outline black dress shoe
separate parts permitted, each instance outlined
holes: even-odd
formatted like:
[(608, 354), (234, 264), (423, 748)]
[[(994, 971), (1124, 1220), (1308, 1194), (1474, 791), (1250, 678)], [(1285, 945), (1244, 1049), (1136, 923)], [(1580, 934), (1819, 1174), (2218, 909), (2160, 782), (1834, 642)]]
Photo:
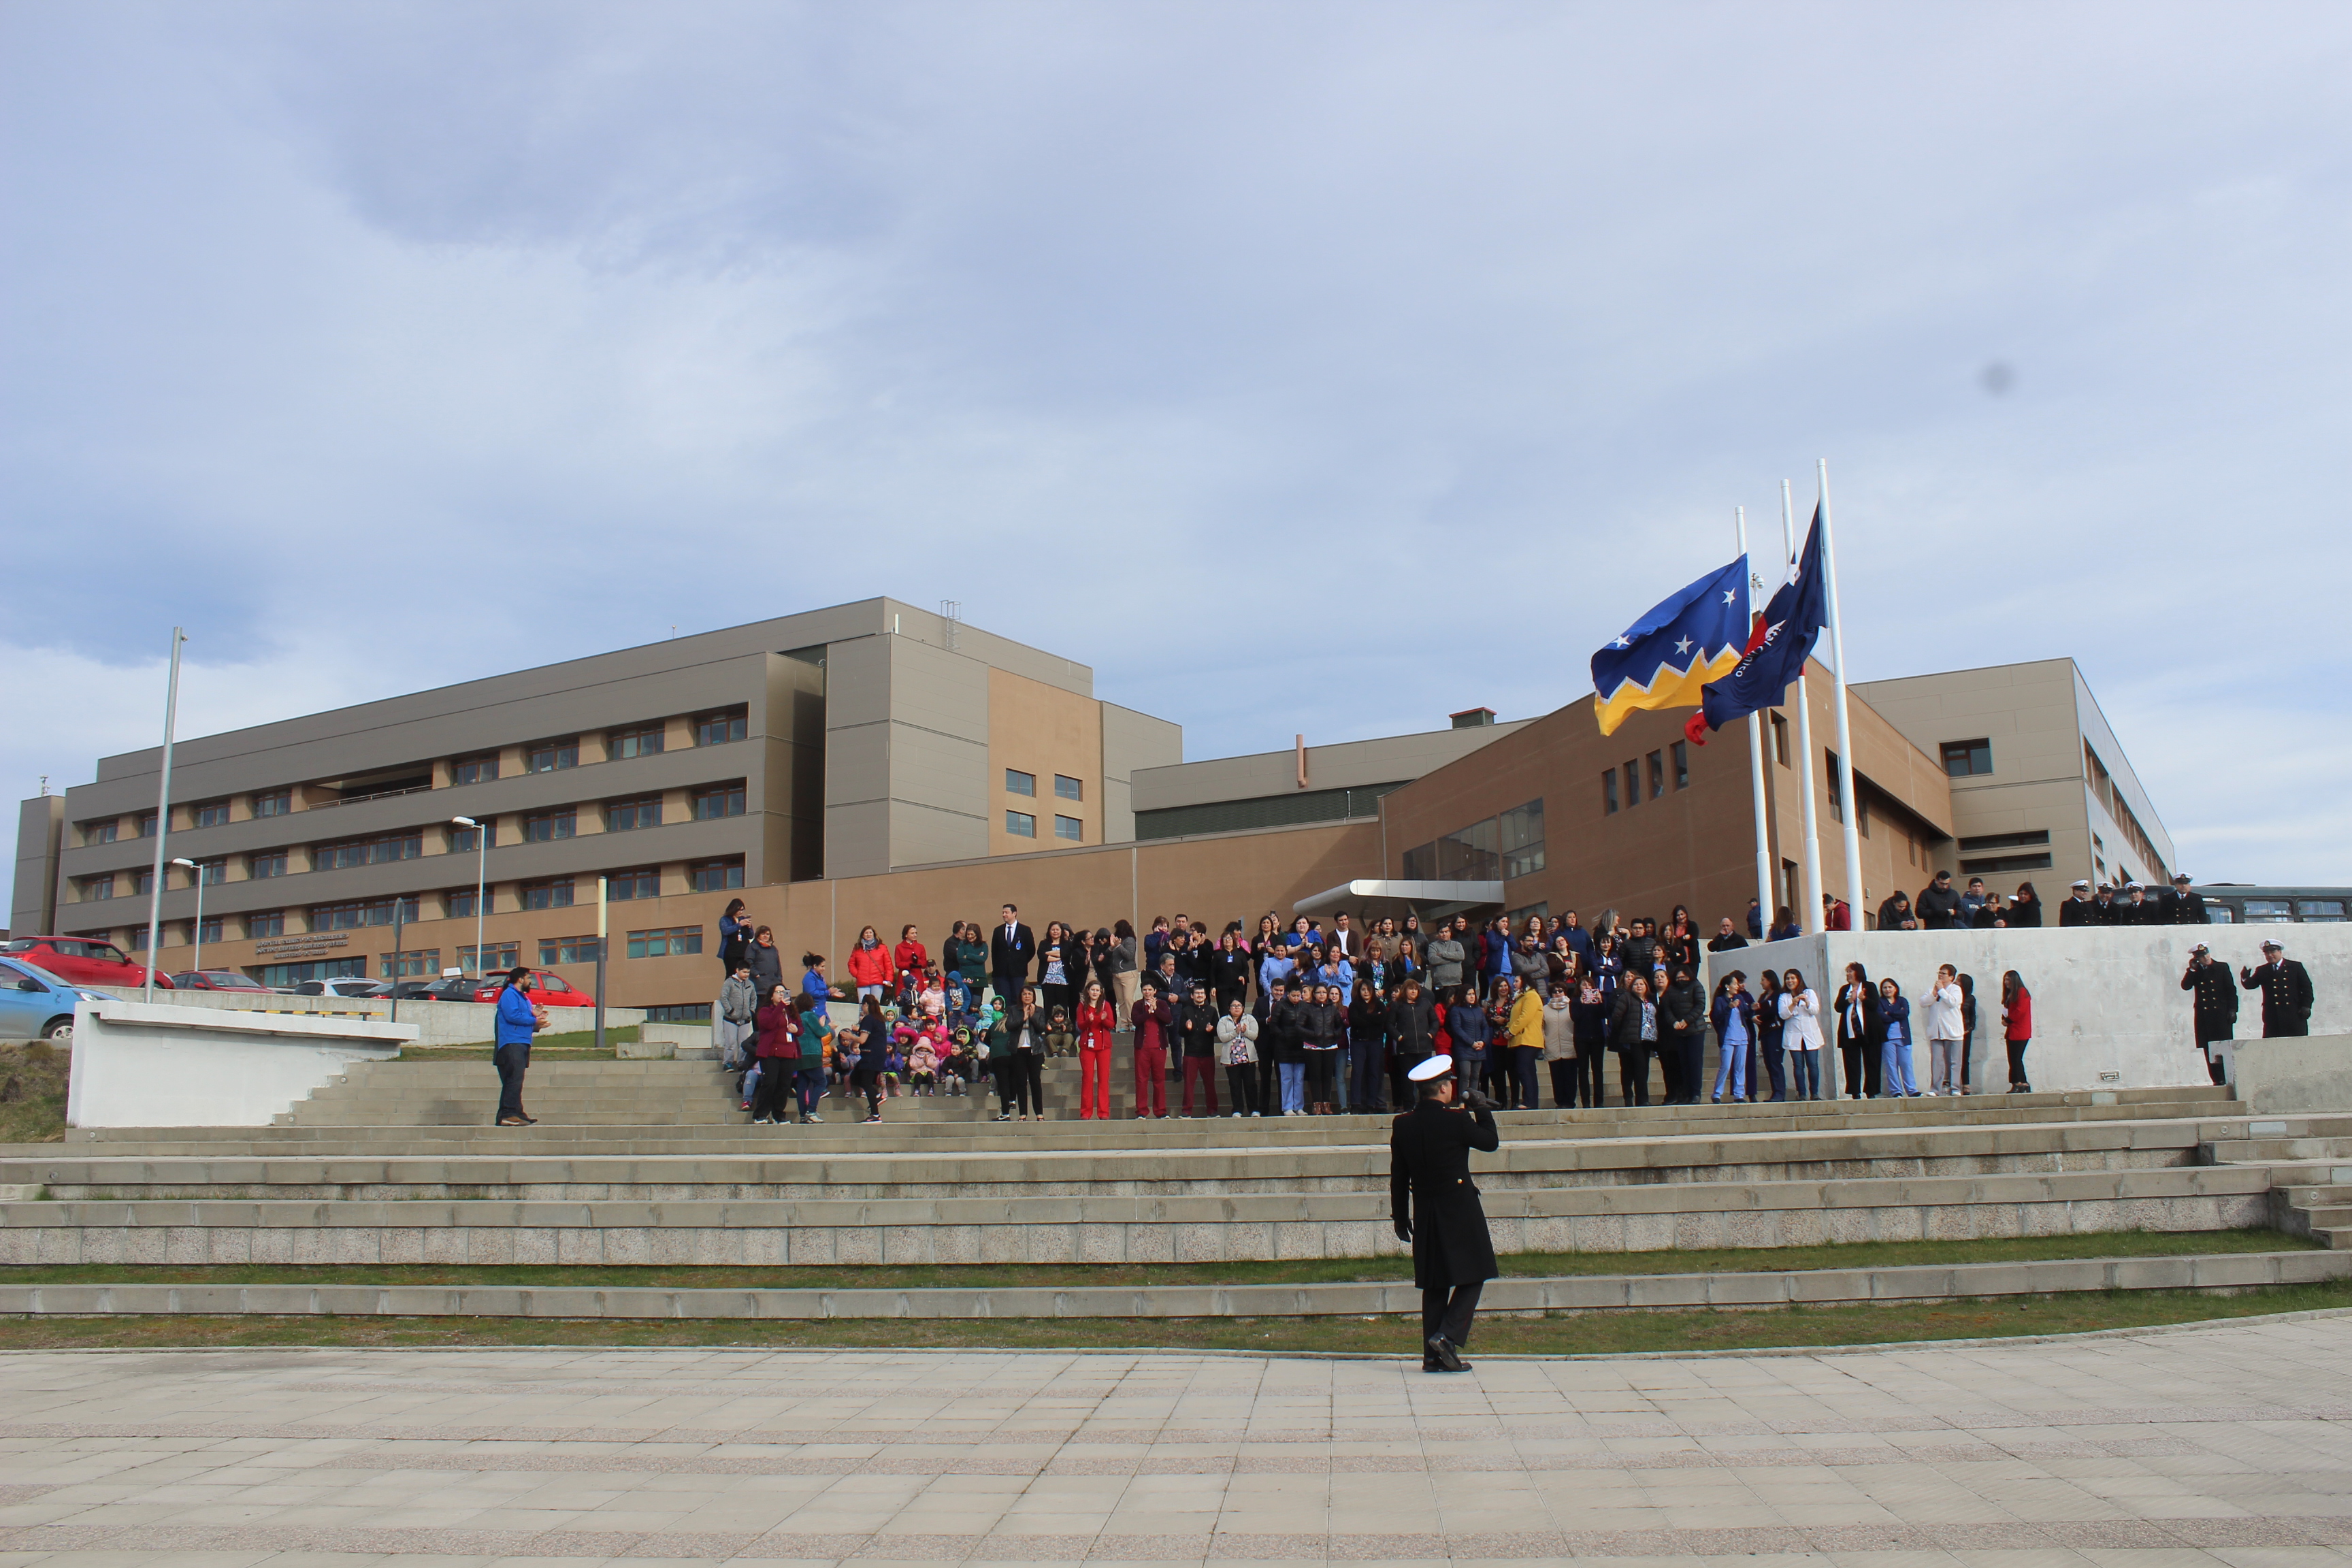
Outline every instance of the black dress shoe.
[(1456, 1348), (1442, 1335), (1431, 1336), (1425, 1342), (1429, 1359), (1435, 1362), (1439, 1370), (1450, 1373), (1466, 1371), (1468, 1367)]

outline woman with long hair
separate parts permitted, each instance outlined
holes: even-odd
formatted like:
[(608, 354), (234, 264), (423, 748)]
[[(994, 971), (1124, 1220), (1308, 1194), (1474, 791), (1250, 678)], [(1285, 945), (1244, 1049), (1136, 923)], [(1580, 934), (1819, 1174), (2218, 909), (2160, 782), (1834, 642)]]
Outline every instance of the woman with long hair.
[(883, 943), (876, 928), (870, 924), (861, 928), (847, 961), (847, 972), (859, 1001), (877, 1000), (887, 994), (894, 984), (896, 973), (892, 953)]
[(756, 1125), (777, 1124), (785, 1120), (781, 1109), (789, 1103), (798, 1050), (799, 1021), (789, 986), (779, 983), (771, 988), (767, 1001), (756, 1011), (753, 1053), (759, 1064), (759, 1080), (752, 1105), (752, 1122)]
[(752, 922), (739, 918), (747, 908), (745, 900), (738, 897), (730, 900), (719, 923), (719, 953), (724, 976), (731, 976), (746, 957), (752, 936)]
[(2026, 881), (2020, 884), (2005, 916), (2008, 929), (2038, 928), (2042, 924), (2042, 906), (2032, 882)]
[(2032, 1035), (2032, 998), (2018, 972), (2011, 969), (2002, 974), (2000, 994), (2008, 1061), (2009, 1092), (2032, 1092), (2022, 1061)]
[(1113, 1037), (1117, 1030), (1118, 1014), (1098, 980), (1088, 984), (1076, 1018), (1081, 1074), (1080, 1119), (1109, 1120), (1109, 1082)]
[(1849, 1099), (1876, 1098), (1881, 1091), (1883, 1030), (1879, 1016), (1879, 995), (1861, 963), (1850, 963), (1845, 969), (1845, 982), (1836, 993), (1833, 1005), (1837, 1024), (1837, 1040), (1843, 1074), (1843, 1087)]
[(1055, 1007), (1061, 1009), (1066, 1019), (1075, 1014), (1076, 995), (1086, 974), (1085, 952), (1066, 924), (1058, 920), (1049, 921), (1044, 936), (1038, 941), (1035, 962), (1038, 984), (1047, 1017)]
[(1883, 1096), (1886, 1098), (1918, 1098), (1912, 1008), (1895, 978), (1887, 977), (1879, 982), (1881, 1047)]
[(856, 1031), (859, 1037), (858, 1058), (850, 1078), (851, 1089), (865, 1096), (868, 1113), (863, 1120), (866, 1123), (880, 1122), (881, 1084), (890, 1029), (884, 1016), (878, 994), (861, 997), (861, 1008)]
[(1346, 1100), (1352, 1111), (1371, 1112), (1386, 1110), (1384, 1074), (1388, 1031), (1387, 1006), (1377, 993), (1369, 975), (1358, 977), (1347, 1015), (1350, 1074)]
[(1605, 1102), (1605, 1075), (1610, 996), (1601, 987), (1597, 971), (1576, 953), (1565, 985), (1578, 1044), (1573, 1064), (1584, 1106), (1599, 1110)]
[(1783, 971), (1778, 1008), (1783, 1024), (1782, 1043), (1788, 1054), (1797, 1100), (1818, 1101), (1822, 1097), (1821, 1062), (1824, 1045), (1821, 1026), (1819, 997), (1807, 984), (1802, 973), (1793, 968)]
[[(1782, 1038), (1784, 1026), (1779, 1006), (1780, 988), (1780, 977), (1767, 967), (1759, 972), (1754, 994), (1756, 1002), (1754, 1026), (1757, 1056), (1769, 1077), (1771, 1088), (1770, 1101), (1780, 1102), (1788, 1099)], [(1752, 1068), (1749, 1077), (1751, 1104), (1761, 1100), (1760, 1088)]]
[(1621, 1103), (1629, 1106), (1648, 1106), (1651, 1064), (1659, 1042), (1656, 1005), (1650, 994), (1650, 983), (1647, 975), (1630, 974), (1612, 1007), (1609, 1048), (1619, 1057)]

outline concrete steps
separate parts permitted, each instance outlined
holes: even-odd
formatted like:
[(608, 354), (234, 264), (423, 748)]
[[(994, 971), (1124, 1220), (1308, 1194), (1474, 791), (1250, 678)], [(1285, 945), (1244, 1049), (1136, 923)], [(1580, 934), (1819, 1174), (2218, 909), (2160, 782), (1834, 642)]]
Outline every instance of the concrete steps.
[[(1419, 1291), (1405, 1281), (1249, 1285), (878, 1289), (592, 1288), (476, 1286), (98, 1284), (0, 1286), (0, 1313), (26, 1315), (245, 1314), (536, 1319), (692, 1320), (1299, 1317), (1418, 1313)], [(2288, 1252), (1788, 1271), (1518, 1278), (1491, 1281), (1483, 1296), (1482, 1312), (1518, 1313), (1876, 1304), (2053, 1294), (2084, 1290), (2195, 1289), (2219, 1292), (2352, 1278), (2352, 1253)]]

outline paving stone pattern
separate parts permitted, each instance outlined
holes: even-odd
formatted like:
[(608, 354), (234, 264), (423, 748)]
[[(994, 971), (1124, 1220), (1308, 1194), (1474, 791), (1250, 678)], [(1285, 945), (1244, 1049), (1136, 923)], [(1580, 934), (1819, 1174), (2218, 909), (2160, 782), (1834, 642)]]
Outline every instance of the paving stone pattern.
[(1489, 1562), (1587, 1558), (1976, 1568), (2293, 1568), (2345, 1562), (2352, 1541), (2352, 1317), (2330, 1316), (2037, 1343), (1738, 1357), (1485, 1362), (1467, 1377), (1425, 1376), (1406, 1363), (1177, 1355), (631, 1351), (26, 1352), (0, 1357), (0, 1564), (601, 1563), (604, 1563)]

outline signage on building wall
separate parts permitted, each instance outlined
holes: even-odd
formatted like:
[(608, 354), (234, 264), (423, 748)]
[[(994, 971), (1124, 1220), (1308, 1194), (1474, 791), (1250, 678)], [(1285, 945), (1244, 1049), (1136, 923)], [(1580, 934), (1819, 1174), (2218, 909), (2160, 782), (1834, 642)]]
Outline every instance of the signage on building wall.
[(257, 942), (254, 950), (256, 958), (292, 959), (316, 956), (334, 949), (348, 946), (350, 939), (348, 934), (306, 933), (299, 935), (268, 940)]

